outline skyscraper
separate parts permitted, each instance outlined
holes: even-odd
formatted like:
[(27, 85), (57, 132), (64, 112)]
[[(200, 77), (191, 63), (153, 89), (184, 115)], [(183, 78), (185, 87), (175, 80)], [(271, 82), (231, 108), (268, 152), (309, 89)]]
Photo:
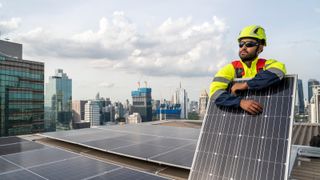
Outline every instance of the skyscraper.
[(134, 91), (131, 92), (133, 103), (132, 108), (132, 112), (135, 113), (139, 113), (142, 119), (142, 122), (151, 121), (152, 121), (152, 106), (151, 99), (152, 101), (151, 92), (151, 88), (150, 88), (144, 87), (146, 88), (138, 88), (138, 90)]
[(92, 127), (93, 126), (99, 126), (100, 124), (100, 107), (97, 101), (88, 101), (85, 105), (85, 121), (89, 121)]
[(303, 88), (303, 84), (301, 79), (298, 79), (298, 106), (299, 104), (298, 108), (299, 106), (298, 110), (299, 114), (303, 114), (304, 112), (305, 105), (304, 102), (304, 97)]
[(309, 79), (308, 82), (308, 101), (310, 102), (311, 99), (313, 95), (313, 86), (316, 85), (320, 85), (319, 81), (314, 79)]
[[(0, 41), (1, 46), (0, 53), (0, 136), (5, 136), (18, 135), (38, 132), (42, 132), (44, 129), (44, 98), (43, 94), (44, 90), (44, 63), (24, 60), (22, 58), (22, 45), (14, 43)], [(19, 47), (16, 49), (13, 47)]]
[(49, 76), (49, 81), (46, 85), (45, 104), (45, 127), (46, 131), (67, 130), (71, 129), (72, 111), (72, 80), (68, 78), (67, 74), (61, 69), (57, 69), (54, 76)]
[(181, 83), (180, 82), (180, 86), (176, 91), (173, 97), (173, 103), (176, 104), (180, 104), (181, 109), (181, 113), (180, 118), (183, 119), (187, 119), (188, 117), (188, 98), (186, 90), (181, 87)]
[(201, 93), (201, 94), (199, 98), (199, 112), (200, 120), (204, 120), (203, 119), (206, 113), (206, 109), (208, 104), (209, 99), (208, 94), (206, 91), (207, 90), (203, 90)]
[(313, 89), (313, 95), (310, 101), (309, 108), (309, 121), (312, 123), (320, 123), (320, 85), (314, 85), (312, 91)]
[(73, 122), (81, 122), (79, 121), (84, 120), (85, 112), (85, 104), (89, 101), (83, 100), (75, 100), (73, 101), (72, 102), (72, 112)]

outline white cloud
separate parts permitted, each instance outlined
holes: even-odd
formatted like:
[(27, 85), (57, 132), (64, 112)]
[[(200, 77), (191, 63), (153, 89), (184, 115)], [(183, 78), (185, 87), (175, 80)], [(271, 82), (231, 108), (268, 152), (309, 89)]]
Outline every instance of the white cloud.
[(320, 8), (314, 8), (314, 10), (316, 13), (320, 13)]
[(103, 82), (98, 85), (100, 87), (106, 88), (110, 88), (114, 87), (114, 83), (111, 83)]
[(25, 52), (29, 55), (40, 55), (44, 57), (49, 57), (53, 56), (65, 59), (90, 59), (90, 64), (93, 68), (121, 70), (130, 73), (138, 73), (155, 76), (211, 76), (221, 65), (225, 63), (229, 49), (225, 49), (224, 40), (228, 29), (224, 21), (214, 16), (211, 21), (198, 24), (194, 23), (191, 17), (175, 19), (169, 18), (157, 27), (151, 31), (143, 33), (139, 33), (135, 24), (128, 19), (123, 12), (115, 12), (110, 19), (104, 17), (99, 20), (99, 30), (88, 30), (84, 32), (78, 33), (70, 37), (62, 37), (51, 31), (38, 28), (24, 34), (20, 34), (19, 39), (25, 46)]
[(0, 8), (4, 7), (3, 6), (1, 2), (0, 4)]
[[(0, 21), (0, 27), (1, 33), (5, 34), (11, 32), (15, 30), (19, 27), (21, 20), (20, 18), (11, 18), (10, 20), (6, 21)], [(1, 3), (0, 6), (1, 8)]]

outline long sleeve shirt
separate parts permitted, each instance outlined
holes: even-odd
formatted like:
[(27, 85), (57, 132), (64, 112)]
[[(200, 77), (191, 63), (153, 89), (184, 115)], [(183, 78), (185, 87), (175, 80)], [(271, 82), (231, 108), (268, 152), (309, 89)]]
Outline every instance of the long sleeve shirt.
[[(244, 62), (240, 61), (242, 65), (244, 72), (243, 78), (253, 78), (247, 81), (249, 89), (262, 89), (272, 85), (281, 81), (286, 73), (286, 69), (284, 64), (275, 60), (271, 59), (266, 60), (262, 71), (257, 72), (257, 67), (258, 57), (251, 63), (250, 69)], [(236, 77), (236, 72), (234, 66), (230, 63), (218, 71), (213, 80), (210, 86), (210, 98), (213, 98), (216, 104), (222, 106), (230, 106), (239, 107), (240, 105), (241, 97), (233, 95), (226, 91), (228, 87)]]

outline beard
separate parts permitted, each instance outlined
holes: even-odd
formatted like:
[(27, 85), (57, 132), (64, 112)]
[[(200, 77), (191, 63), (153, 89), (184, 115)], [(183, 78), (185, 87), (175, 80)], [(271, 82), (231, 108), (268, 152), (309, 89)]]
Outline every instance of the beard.
[[(248, 51), (243, 50), (239, 52), (239, 55), (240, 59), (244, 62), (248, 61), (252, 61), (257, 57), (257, 53), (256, 52), (250, 53), (246, 52)], [(243, 53), (244, 52), (246, 53)]]

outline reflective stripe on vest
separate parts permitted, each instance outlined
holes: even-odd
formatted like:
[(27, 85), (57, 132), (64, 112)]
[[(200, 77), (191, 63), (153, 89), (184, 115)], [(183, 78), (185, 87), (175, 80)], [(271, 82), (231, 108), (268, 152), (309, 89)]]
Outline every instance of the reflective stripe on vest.
[[(235, 70), (236, 76), (236, 78), (242, 78), (245, 74), (245, 73), (242, 63), (241, 64), (240, 60), (236, 60), (232, 62), (232, 64)], [(256, 70), (258, 74), (261, 70), (262, 70), (265, 65), (266, 59), (258, 59), (258, 61), (256, 65)]]

